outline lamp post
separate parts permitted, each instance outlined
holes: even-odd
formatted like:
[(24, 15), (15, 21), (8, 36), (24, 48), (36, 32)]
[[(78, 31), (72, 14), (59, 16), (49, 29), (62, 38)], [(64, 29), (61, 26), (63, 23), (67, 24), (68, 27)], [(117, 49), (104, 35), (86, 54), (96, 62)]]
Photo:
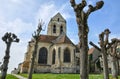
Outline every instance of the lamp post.
[(10, 47), (13, 41), (14, 42), (19, 42), (19, 40), (15, 34), (9, 33), (7, 32), (2, 38), (2, 39), (6, 44), (7, 47), (6, 48), (4, 59), (2, 67), (1, 74), (2, 74), (1, 79), (5, 79), (6, 77), (8, 66), (10, 55), (9, 56), (10, 52)]

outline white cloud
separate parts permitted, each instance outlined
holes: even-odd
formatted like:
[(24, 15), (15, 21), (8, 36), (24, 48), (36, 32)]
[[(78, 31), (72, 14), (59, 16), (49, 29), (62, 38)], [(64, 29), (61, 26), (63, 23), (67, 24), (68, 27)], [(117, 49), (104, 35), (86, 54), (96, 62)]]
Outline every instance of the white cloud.
[(63, 16), (65, 19), (71, 18), (72, 17), (69, 12), (70, 8), (67, 6), (69, 5), (68, 2), (60, 6), (60, 7), (56, 5), (55, 4), (53, 1), (51, 1), (47, 3), (41, 5), (37, 13), (35, 18), (36, 18), (38, 22), (38, 19), (44, 19), (42, 20), (48, 23), (49, 19), (54, 16), (57, 12), (60, 12)]
[(20, 4), (22, 3), (22, 0), (9, 0), (13, 3)]
[[(37, 12), (35, 17), (36, 21), (36, 25), (37, 24), (39, 19), (42, 19), (43, 21), (44, 23), (45, 21), (45, 26), (48, 26), (46, 24), (48, 24), (48, 23), (51, 18), (52, 17), (59, 12), (60, 12), (65, 19), (73, 18), (72, 17), (70, 13), (69, 13), (71, 9), (69, 5), (69, 2), (68, 1), (62, 5), (61, 6), (57, 6), (54, 1), (50, 1), (41, 5), (40, 6), (38, 12)], [(46, 33), (47, 30), (44, 31), (46, 32), (42, 32), (43, 34)]]
[(33, 31), (33, 27), (34, 28), (32, 24), (33, 23), (26, 23), (21, 20), (21, 19), (18, 18), (13, 21), (9, 21), (7, 22), (5, 21), (0, 19), (0, 33), (3, 34), (6, 32), (12, 32), (16, 34), (19, 34), (20, 36), (20, 34), (29, 32)]
[(120, 34), (110, 34), (109, 37), (109, 41), (111, 41), (111, 39), (115, 38), (120, 39)]
[[(17, 43), (12, 43), (10, 53), (11, 58), (10, 56), (10, 62), (8, 68), (9, 66), (8, 72), (10, 73), (11, 70), (15, 68), (13, 67), (17, 67), (18, 64), (23, 61), (24, 53), (26, 52), (27, 44), (31, 37), (31, 33), (33, 32), (34, 28), (32, 24), (33, 23), (27, 23), (22, 21), (22, 19), (18, 18), (14, 19), (16, 20), (10, 21), (6, 21), (4, 17), (2, 15), (2, 18), (0, 18), (0, 38), (2, 38), (3, 35), (7, 32), (15, 33), (18, 37), (19, 39), (20, 37), (20, 42), (16, 44)], [(1, 44), (0, 48), (1, 52), (0, 53), (0, 62), (4, 61), (2, 60), (5, 54), (6, 44), (1, 40), (0, 41), (0, 46)]]

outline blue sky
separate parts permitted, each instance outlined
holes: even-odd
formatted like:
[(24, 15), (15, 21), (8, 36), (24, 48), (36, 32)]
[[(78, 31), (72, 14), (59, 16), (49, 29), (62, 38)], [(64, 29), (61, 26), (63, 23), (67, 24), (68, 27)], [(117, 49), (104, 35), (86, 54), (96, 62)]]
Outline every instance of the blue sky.
[[(18, 43), (12, 43), (10, 54), (11, 57), (10, 58), (9, 68), (8, 72), (10, 73), (10, 71), (17, 67), (19, 63), (23, 62), (24, 58), (24, 54), (26, 53), (27, 49), (28, 42), (31, 38), (33, 36), (31, 36), (34, 31), (37, 28), (38, 20), (41, 19), (45, 22), (45, 25), (46, 27), (51, 17), (53, 17), (56, 13), (60, 12), (66, 20), (67, 22), (67, 34), (70, 39), (76, 44), (78, 43), (78, 32), (75, 17), (74, 12), (69, 2), (69, 0), (0, 0), (0, 38), (7, 32), (11, 32), (16, 34), (20, 39), (20, 42)], [(119, 11), (120, 5), (119, 6), (120, 1), (118, 0), (114, 0), (116, 1), (110, 0), (104, 0), (105, 4), (104, 4), (103, 8), (95, 12), (94, 12), (89, 16), (88, 23), (90, 31), (89, 34), (89, 41), (93, 41), (96, 45), (98, 41), (99, 41), (98, 36), (105, 28), (109, 28), (111, 30), (110, 39), (115, 37), (120, 38), (120, 17), (119, 19), (120, 13), (120, 9)], [(4, 42), (1, 39), (0, 41), (0, 62), (2, 62), (6, 46)], [(89, 3), (87, 4), (91, 4), (95, 5), (96, 2), (100, 0), (85, 0)], [(77, 3), (81, 2), (81, 0), (76, 0), (76, 4)], [(47, 28), (46, 31), (43, 31), (42, 34), (46, 34)], [(86, 8), (85, 11), (87, 8), (86, 6)]]

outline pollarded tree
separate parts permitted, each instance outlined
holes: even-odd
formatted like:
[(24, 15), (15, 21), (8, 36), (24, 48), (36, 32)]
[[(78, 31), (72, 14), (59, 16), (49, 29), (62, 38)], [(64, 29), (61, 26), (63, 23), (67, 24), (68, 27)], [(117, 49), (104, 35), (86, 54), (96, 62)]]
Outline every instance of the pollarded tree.
[(82, 0), (82, 2), (78, 4), (76, 4), (75, 0), (70, 0), (71, 6), (73, 7), (75, 14), (78, 27), (78, 28), (79, 33), (78, 34), (80, 42), (79, 44), (80, 46), (79, 45), (80, 51), (80, 75), (81, 79), (88, 79), (88, 36), (89, 28), (87, 22), (87, 20), (90, 14), (95, 11), (101, 9), (104, 3), (103, 1), (98, 1), (96, 4), (96, 6), (88, 5), (89, 8), (86, 13), (83, 9), (87, 6), (87, 4), (86, 0)]
[(4, 41), (6, 45), (6, 49), (4, 58), (3, 63), (1, 67), (1, 74), (2, 74), (0, 79), (6, 79), (6, 78), (8, 67), (10, 55), (10, 48), (12, 44), (12, 42), (19, 42), (19, 40), (17, 36), (13, 33), (7, 33), (9, 32), (5, 33), (5, 34), (2, 38), (3, 42)]
[(119, 56), (117, 52), (117, 47), (120, 42), (120, 40), (116, 38), (114, 38), (111, 40), (113, 44), (110, 49), (111, 49), (110, 53), (112, 61), (111, 62), (112, 66), (111, 64), (112, 68), (111, 66), (112, 70), (112, 77), (116, 79), (118, 79), (118, 75), (119, 69), (118, 62)]
[(104, 79), (109, 79), (109, 72), (108, 65), (108, 61), (107, 54), (108, 56), (107, 50), (111, 47), (113, 43), (109, 43), (108, 39), (109, 37), (110, 32), (109, 29), (105, 29), (104, 32), (103, 31), (100, 35), (99, 33), (99, 38), (100, 42), (99, 43), (101, 48), (100, 48), (93, 43), (91, 41), (90, 44), (96, 48), (96, 49), (102, 53), (103, 61), (103, 67)]

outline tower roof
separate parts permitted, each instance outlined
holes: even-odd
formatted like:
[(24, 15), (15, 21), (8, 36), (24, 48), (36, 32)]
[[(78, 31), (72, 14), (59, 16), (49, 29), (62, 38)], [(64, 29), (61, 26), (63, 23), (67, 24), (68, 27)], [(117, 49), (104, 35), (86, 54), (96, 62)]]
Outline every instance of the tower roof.
[(59, 21), (57, 20), (61, 21), (66, 22), (66, 21), (60, 13), (58, 11), (58, 13), (50, 19), (53, 21)]

